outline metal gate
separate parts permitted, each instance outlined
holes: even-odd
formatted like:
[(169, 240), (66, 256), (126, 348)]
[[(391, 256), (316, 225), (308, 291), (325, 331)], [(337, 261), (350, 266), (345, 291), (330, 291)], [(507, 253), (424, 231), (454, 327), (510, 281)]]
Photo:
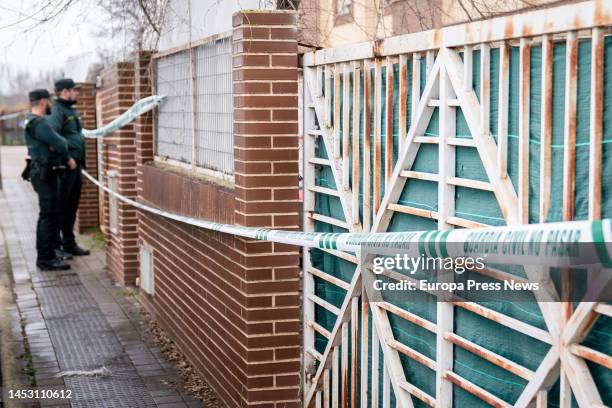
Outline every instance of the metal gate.
[[(383, 232), (389, 230), (427, 230), (612, 217), (612, 189), (601, 170), (612, 169), (612, 150), (608, 150), (612, 125), (612, 110), (604, 102), (612, 93), (612, 67), (612, 40), (607, 35), (612, 24), (612, 2), (589, 1), (558, 7), (305, 54), (304, 59), (304, 143), (305, 227), (307, 231), (352, 232)], [(601, 406), (612, 403), (612, 360), (611, 305), (597, 302), (537, 302), (534, 310), (516, 311), (474, 302), (433, 302), (426, 307), (387, 301), (372, 303), (358, 267), (358, 254), (329, 249), (313, 249), (304, 253), (304, 406), (376, 407), (529, 406)], [(497, 279), (504, 279), (503, 272), (489, 268), (484, 272)], [(570, 288), (564, 287), (557, 296), (562, 301)]]

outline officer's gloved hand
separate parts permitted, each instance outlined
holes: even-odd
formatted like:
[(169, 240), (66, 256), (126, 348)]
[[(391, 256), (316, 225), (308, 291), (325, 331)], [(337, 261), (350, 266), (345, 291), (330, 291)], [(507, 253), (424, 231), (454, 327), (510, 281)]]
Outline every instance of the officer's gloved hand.
[(25, 160), (26, 160), (26, 165), (24, 169), (21, 174), (22, 179), (25, 181), (30, 181), (31, 179), (30, 175), (31, 171), (31, 164), (32, 162), (29, 156), (27, 156)]

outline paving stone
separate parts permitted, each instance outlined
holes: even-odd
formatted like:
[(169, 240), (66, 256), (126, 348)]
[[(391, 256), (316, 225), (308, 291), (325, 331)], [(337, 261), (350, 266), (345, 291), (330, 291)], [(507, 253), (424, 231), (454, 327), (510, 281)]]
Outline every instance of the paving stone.
[(176, 395), (162, 396), (154, 397), (153, 396), (154, 400), (157, 404), (174, 403), (179, 402), (184, 403), (184, 402), (180, 395)]
[[(114, 285), (105, 273), (105, 256), (103, 251), (94, 251), (92, 256), (73, 259), (70, 272), (40, 272), (35, 266), (35, 222), (38, 210), (35, 196), (30, 186), (18, 180), (6, 180), (0, 199), (0, 221), (6, 236), (12, 268), (17, 307), (13, 311), (24, 322), (38, 385), (42, 389), (64, 389), (72, 391), (72, 400), (41, 400), (40, 407), (172, 407), (203, 406), (198, 400), (184, 391), (173, 365), (161, 358), (159, 348), (143, 343), (143, 325), (137, 301), (122, 288)], [(59, 375), (68, 371), (90, 371), (107, 367), (112, 374), (106, 377), (90, 375)], [(16, 327), (14, 332), (21, 337), (21, 327)]]
[(150, 393), (154, 398), (158, 397), (167, 396), (179, 396), (180, 398), (180, 394), (174, 389), (163, 389), (161, 390), (156, 390), (150, 391)]

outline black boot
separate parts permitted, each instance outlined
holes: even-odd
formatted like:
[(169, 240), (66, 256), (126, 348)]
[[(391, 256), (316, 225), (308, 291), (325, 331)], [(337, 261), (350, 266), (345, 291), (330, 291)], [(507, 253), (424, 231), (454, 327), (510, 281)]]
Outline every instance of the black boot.
[(60, 249), (55, 249), (55, 257), (63, 260), (69, 260), (73, 259), (73, 255)]
[(42, 270), (66, 270), (70, 269), (71, 266), (69, 264), (58, 258), (54, 258), (53, 260), (43, 261), (38, 261), (37, 263), (37, 267)]
[(89, 255), (91, 251), (82, 248), (75, 243), (75, 244), (63, 247), (63, 251), (68, 253), (74, 256), (82, 256)]

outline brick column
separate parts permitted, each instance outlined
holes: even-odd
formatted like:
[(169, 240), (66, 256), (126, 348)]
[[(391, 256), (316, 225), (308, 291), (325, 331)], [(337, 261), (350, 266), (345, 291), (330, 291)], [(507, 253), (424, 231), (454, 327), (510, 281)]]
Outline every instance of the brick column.
[[(91, 182), (85, 177), (77, 217), (78, 232), (84, 232), (91, 228), (99, 225), (99, 205), (98, 188)], [(80, 92), (78, 101), (75, 106), (80, 114), (82, 124), (85, 129), (96, 129), (95, 85), (92, 83), (80, 83)], [(95, 139), (87, 139), (86, 140), (86, 169), (93, 177), (97, 178), (98, 174), (97, 161), (97, 144)]]
[[(113, 279), (121, 284), (134, 284), (138, 271), (137, 224), (137, 211), (132, 207), (118, 200), (117, 205), (117, 230), (112, 232), (108, 224), (104, 229), (107, 234), (107, 247), (106, 251), (108, 271)], [(132, 122), (104, 138), (104, 180), (107, 186), (109, 182), (108, 173), (114, 171), (117, 178), (117, 191), (124, 196), (136, 199), (136, 146), (134, 126)], [(98, 93), (98, 97), (101, 101), (101, 120), (103, 125), (107, 124), (131, 107), (135, 101), (135, 78), (133, 62), (119, 62), (104, 70), (101, 75), (102, 79), (102, 87)], [(105, 194), (104, 207), (105, 214), (104, 219), (105, 224), (110, 223), (108, 194)]]
[[(153, 142), (153, 112), (151, 111), (136, 118), (134, 122), (134, 129), (136, 137), (136, 158), (137, 196), (141, 197), (143, 192), (144, 182), (143, 166), (147, 163), (152, 162), (154, 157)], [(152, 95), (152, 61), (151, 57), (155, 51), (145, 50), (139, 50), (134, 54), (135, 72), (135, 99), (138, 100)], [(145, 243), (141, 235), (142, 223), (146, 221), (147, 214), (138, 211), (137, 215), (138, 219), (137, 224), (138, 240), (137, 244), (139, 248)], [(146, 297), (144, 291), (142, 297)]]
[[(154, 151), (153, 150), (153, 112), (151, 111), (138, 117), (134, 122), (134, 129), (136, 137), (136, 149), (137, 181), (138, 179), (137, 189), (141, 192), (142, 186), (142, 165), (153, 160)], [(135, 62), (135, 99), (138, 100), (152, 95), (152, 79), (151, 75), (152, 61), (151, 57), (155, 51), (145, 50), (136, 51), (134, 58)]]
[[(233, 15), (233, 42), (235, 189), (236, 202), (235, 223), (246, 226), (297, 230), (299, 226), (298, 181), (297, 41), (296, 14), (292, 12), (266, 11), (244, 11)], [(300, 335), (299, 279), (299, 247), (236, 238), (236, 247), (242, 254), (241, 266), (244, 270), (243, 290), (246, 294), (247, 346), (247, 392), (243, 397), (245, 406), (287, 407), (299, 405)]]

